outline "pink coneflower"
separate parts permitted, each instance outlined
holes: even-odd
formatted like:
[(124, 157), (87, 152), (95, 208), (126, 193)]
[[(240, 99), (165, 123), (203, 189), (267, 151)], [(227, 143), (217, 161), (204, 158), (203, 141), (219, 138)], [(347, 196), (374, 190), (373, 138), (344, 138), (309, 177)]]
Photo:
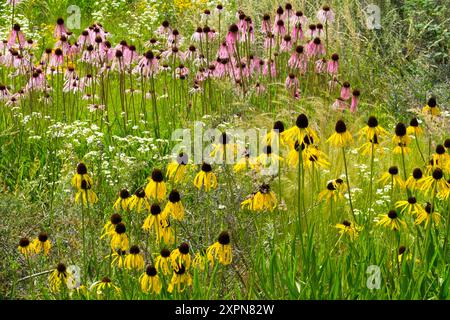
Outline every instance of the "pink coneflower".
[(52, 67), (57, 67), (62, 66), (64, 62), (63, 51), (61, 48), (56, 48), (53, 53), (50, 59), (49, 65)]
[(217, 55), (218, 58), (222, 59), (226, 59), (230, 56), (229, 55), (227, 44), (226, 42), (222, 42), (219, 48)]
[(298, 87), (294, 90), (293, 97), (294, 99), (299, 100), (300, 100), (301, 96), (300, 95), (300, 90)]
[(328, 86), (329, 84), (329, 89), (332, 90), (336, 89), (339, 83), (338, 79), (335, 75), (332, 80), (329, 81)]
[(228, 47), (233, 48), (237, 40), (239, 40), (239, 29), (237, 25), (236, 24), (232, 24), (229, 28), (228, 34), (227, 34), (225, 42), (226, 42)]
[(173, 29), (171, 33), (169, 34), (168, 39), (168, 45), (171, 46), (179, 46), (181, 43), (182, 42), (182, 38), (178, 30), (177, 29)]
[(275, 35), (269, 32), (266, 35), (264, 42), (264, 46), (266, 49), (270, 48), (274, 48), (276, 43), (275, 40)]
[(198, 57), (198, 53), (197, 49), (194, 45), (190, 45), (188, 49), (185, 53), (185, 56), (187, 60), (193, 60)]
[(134, 45), (130, 45), (128, 48), (128, 50), (125, 50), (123, 54), (123, 58), (124, 64), (128, 66), (135, 62), (138, 58), (138, 54), (136, 52), (136, 48)]
[(297, 11), (294, 16), (292, 20), (293, 23), (296, 24), (306, 25), (308, 23), (308, 19), (307, 18), (303, 13), (302, 11)]
[(271, 22), (270, 19), (270, 15), (268, 14), (264, 14), (263, 17), (261, 26), (261, 30), (263, 33), (267, 33), (272, 32)]
[(8, 89), (5, 85), (1, 84), (0, 85), (0, 100), (5, 100), (9, 98), (10, 94)]
[(273, 29), (275, 34), (277, 35), (284, 36), (286, 32), (285, 24), (283, 20), (279, 19), (280, 20), (277, 20), (275, 24)]
[(257, 95), (260, 95), (265, 92), (266, 89), (265, 86), (264, 86), (258, 82), (255, 85), (255, 91)]
[(284, 19), (284, 11), (282, 7), (280, 6), (279, 6), (276, 11), (276, 20), (279, 20)]
[(101, 105), (97, 104), (91, 104), (87, 106), (90, 112), (95, 112), (100, 110), (101, 111), (105, 110), (105, 105), (99, 104)]
[(256, 73), (256, 74), (260, 73), (261, 69), (261, 67), (264, 63), (261, 59), (250, 54), (248, 64), (249, 64), (249, 68), (251, 73)]
[(6, 106), (11, 108), (16, 107), (19, 105), (20, 101), (15, 95), (14, 95), (9, 98), (9, 99), (5, 104)]
[(293, 15), (293, 11), (292, 4), (288, 3), (286, 3), (285, 6), (285, 12), (284, 16), (286, 20), (286, 21), (289, 25), (289, 23)]
[(360, 91), (356, 89), (354, 90), (353, 91), (351, 103), (350, 110), (352, 113), (356, 112), (359, 100), (360, 92)]
[(345, 110), (347, 107), (347, 103), (340, 97), (338, 97), (333, 104), (332, 107), (333, 110)]
[(87, 76), (81, 78), (80, 81), (80, 85), (82, 88), (86, 87), (90, 87), (94, 84), (97, 83), (96, 79), (90, 74), (85, 75)]
[(29, 39), (26, 41), (25, 48), (29, 50), (33, 49), (38, 45), (31, 39)]
[(334, 13), (328, 5), (324, 6), (323, 7), (323, 8), (319, 10), (317, 14), (317, 18), (322, 24), (335, 22), (334, 21), (335, 17), (335, 15)]
[(220, 2), (218, 5), (217, 3), (216, 10), (219, 14), (223, 11), (223, 6)]
[(247, 32), (248, 24), (246, 18), (247, 18), (245, 14), (244, 15), (243, 13), (239, 15), (239, 20), (237, 24), (238, 28), (241, 33), (241, 34), (245, 34)]
[(303, 38), (303, 33), (302, 24), (300, 23), (295, 23), (291, 33), (293, 41), (301, 41)]
[(331, 55), (331, 60), (328, 61), (327, 66), (327, 72), (330, 74), (335, 75), (338, 73), (339, 65), (339, 55), (336, 53), (335, 53)]
[(351, 96), (350, 84), (347, 80), (346, 82), (344, 82), (341, 88), (341, 90), (340, 97), (344, 100), (348, 100)]
[(199, 83), (200, 83), (204, 81), (208, 78), (208, 71), (204, 69), (206, 68), (200, 67), (202, 68), (199, 68), (195, 76), (195, 81)]
[(315, 71), (318, 75), (319, 74), (325, 73), (327, 65), (327, 60), (324, 58), (317, 60), (315, 64)]
[(67, 81), (64, 83), (63, 92), (70, 92), (74, 93), (78, 92), (83, 91), (84, 88), (81, 85), (77, 76), (77, 78), (74, 79), (70, 81)]
[(15, 6), (15, 5), (19, 4), (22, 0), (7, 0), (7, 4)]
[(308, 28), (309, 28), (309, 34), (311, 39), (315, 38), (317, 35), (317, 26), (314, 24), (310, 24)]
[(70, 44), (67, 40), (67, 37), (64, 35), (62, 35), (55, 44), (54, 48), (61, 48), (63, 52), (64, 55), (67, 55), (69, 50), (70, 50)]
[(292, 89), (293, 87), (294, 91), (297, 87), (298, 89), (299, 81), (295, 75), (296, 74), (290, 73), (286, 79), (285, 81), (285, 85), (286, 89)]
[(86, 93), (82, 96), (82, 100), (88, 101), (91, 100), (97, 99), (97, 96), (90, 93)]
[(84, 46), (83, 47), (88, 45), (92, 43), (91, 42), (89, 35), (89, 31), (88, 30), (84, 30), (78, 38), (77, 42), (80, 46)]
[(158, 45), (159, 43), (159, 41), (157, 39), (153, 38), (151, 38), (151, 39), (147, 41), (144, 45), (147, 47), (153, 48), (154, 47)]
[(168, 21), (166, 20), (162, 22), (161, 26), (157, 29), (157, 33), (161, 35), (168, 35), (171, 31), (170, 25)]
[(156, 59), (152, 51), (147, 51), (145, 55), (141, 58), (137, 66), (137, 70), (139, 70), (139, 73), (146, 77), (150, 77), (149, 76), (157, 73), (159, 69), (159, 64), (158, 59)]
[(188, 92), (192, 95), (193, 94), (201, 93), (203, 91), (201, 87), (198, 83), (194, 83), (192, 87), (190, 88)]
[(64, 24), (64, 19), (60, 17), (60, 18), (57, 19), (56, 25), (54, 31), (54, 38), (58, 39), (59, 38), (64, 35), (65, 37), (67, 34), (67, 30)]
[(218, 34), (217, 33), (215, 30), (210, 28), (210, 27), (207, 26), (203, 28), (203, 31), (209, 41), (211, 41), (215, 40)]
[(181, 64), (175, 69), (175, 73), (178, 77), (182, 76), (186, 77), (189, 73), (189, 69), (187, 67), (182, 64)]
[(276, 69), (276, 65), (274, 61), (272, 59), (268, 59), (270, 60), (267, 60), (263, 68), (263, 75), (268, 75), (270, 69), (270, 73), (272, 77), (276, 77), (277, 73)]
[(323, 24), (319, 23), (316, 26), (317, 33), (317, 37), (321, 37), (323, 34)]
[(197, 27), (196, 31), (195, 31), (191, 37), (191, 41), (196, 42), (200, 42), (203, 38), (203, 31), (202, 27)]
[(307, 50), (306, 52), (309, 57), (313, 57), (323, 55), (325, 54), (325, 49), (320, 38), (314, 38), (314, 40), (310, 41), (307, 45)]
[(283, 38), (283, 39), (280, 46), (280, 51), (282, 52), (286, 52), (291, 51), (292, 47), (292, 39), (290, 35), (285, 35)]
[(28, 82), (26, 86), (26, 90), (33, 89), (33, 90), (37, 90), (45, 88), (46, 84), (45, 81), (45, 77), (43, 73), (41, 72), (43, 71), (39, 69), (34, 72), (33, 73)]
[(9, 42), (7, 42), (9, 47), (13, 47), (16, 43), (16, 40), (19, 45), (19, 47), (24, 47), (26, 42), (25, 37), (21, 29), (19, 24), (14, 24), (13, 28), (11, 31), (7, 40)]
[(199, 66), (203, 65), (207, 63), (207, 61), (204, 55), (202, 54), (198, 54), (198, 55), (194, 60), (194, 65)]
[(104, 41), (101, 45), (100, 43), (100, 48), (99, 53), (101, 58), (104, 59), (109, 62), (113, 60), (115, 56), (115, 52), (112, 48), (112, 46), (110, 42), (108, 41)]
[(215, 76), (220, 78), (221, 77), (225, 76), (227, 68), (228, 67), (226, 67), (229, 61), (227, 58), (223, 59), (218, 58), (215, 65), (216, 67), (214, 73), (215, 71)]
[(123, 52), (122, 51), (117, 49), (116, 51), (115, 49), (115, 55), (111, 65), (111, 69), (113, 70), (117, 70), (120, 72), (124, 70), (123, 56)]
[(167, 61), (170, 59), (174, 58), (175, 59), (180, 59), (178, 60), (183, 61), (185, 60), (185, 56), (183, 52), (178, 49), (178, 47), (173, 47), (165, 51), (161, 54), (161, 57)]
[(308, 61), (306, 56), (304, 53), (304, 47), (300, 45), (296, 47), (295, 51), (291, 56), (288, 62), (289, 67), (298, 69), (301, 74), (305, 74), (307, 70), (307, 65)]

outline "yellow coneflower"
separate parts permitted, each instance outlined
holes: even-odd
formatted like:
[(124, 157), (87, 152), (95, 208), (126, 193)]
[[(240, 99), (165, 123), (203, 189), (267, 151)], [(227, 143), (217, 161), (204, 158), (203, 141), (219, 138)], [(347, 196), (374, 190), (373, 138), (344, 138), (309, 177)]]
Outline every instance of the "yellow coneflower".
[(139, 213), (144, 209), (148, 210), (150, 209), (150, 205), (143, 188), (139, 188), (130, 199), (129, 202), (129, 209), (132, 210), (136, 208), (137, 213)]
[[(397, 259), (398, 257), (398, 261), (400, 264), (403, 260), (403, 255), (404, 257), (406, 250), (407, 252), (407, 248), (404, 246), (400, 246), (398, 250), (398, 254)], [(410, 258), (408, 255), (408, 260), (410, 260)]]
[(431, 175), (435, 168), (442, 168), (438, 160), (436, 160), (432, 157), (429, 161), (427, 165), (426, 166), (425, 170), (425, 174), (429, 175), (430, 173)]
[(396, 231), (400, 230), (403, 226), (403, 228), (407, 228), (406, 222), (405, 222), (400, 218), (395, 210), (390, 210), (388, 214), (380, 215), (379, 218), (380, 219), (377, 223), (377, 225), (383, 226), (387, 228), (389, 228), (395, 231)]
[(378, 136), (375, 134), (372, 139), (371, 139), (362, 145), (358, 150), (362, 155), (371, 156), (372, 156), (372, 151), (374, 156), (377, 152), (380, 156), (384, 153), (382, 146), (381, 148), (379, 143)]
[(283, 158), (273, 152), (274, 151), (270, 145), (266, 145), (263, 149), (263, 152), (257, 157), (253, 163), (250, 163), (251, 167), (255, 170), (260, 172), (261, 168), (266, 168), (272, 165), (276, 165), (277, 166), (282, 160), (283, 162)]
[(363, 229), (353, 223), (346, 220), (345, 220), (341, 223), (335, 224), (335, 228), (339, 229), (339, 233), (342, 235), (347, 234), (352, 242), (354, 240), (359, 236), (359, 232)]
[(430, 203), (427, 203), (425, 207), (417, 216), (416, 221), (415, 219), (415, 224), (418, 225), (424, 222), (425, 222), (425, 227), (427, 227), (432, 220), (436, 227), (440, 224), (442, 217), (438, 212), (436, 212)]
[(156, 236), (158, 240), (160, 239), (161, 227), (161, 221), (164, 217), (161, 214), (161, 209), (159, 205), (157, 204), (152, 204), (150, 209), (150, 213), (146, 219), (145, 219), (143, 224), (142, 229), (150, 233), (153, 226)]
[(397, 201), (395, 205), (396, 208), (401, 208), (401, 213), (407, 212), (410, 215), (415, 214), (419, 215), (423, 210), (423, 209), (417, 202), (417, 200), (413, 195), (406, 200)]
[(98, 200), (98, 198), (95, 192), (91, 190), (91, 186), (86, 180), (82, 180), (81, 183), (81, 187), (78, 191), (75, 196), (75, 202), (77, 203), (81, 201), (83, 205), (91, 204), (95, 204)]
[(313, 146), (307, 148), (308, 152), (307, 154), (308, 154), (305, 158), (305, 167), (309, 168), (310, 167), (314, 166), (315, 167), (328, 168), (330, 164), (326, 155), (326, 154), (321, 151), (317, 148), (317, 147)]
[(92, 179), (90, 176), (87, 172), (87, 168), (85, 164), (80, 162), (77, 166), (76, 174), (73, 177), (71, 181), (72, 185), (78, 189), (81, 189), (81, 185), (82, 181), (86, 181), (86, 182), (90, 187), (93, 183)]
[(332, 198), (335, 202), (340, 199), (344, 199), (344, 193), (346, 189), (346, 187), (343, 180), (339, 178), (328, 182), (327, 185), (326, 189), (320, 192), (318, 197), (321, 201), (324, 197), (328, 203)]
[(111, 258), (111, 264), (112, 266), (116, 265), (117, 267), (122, 268), (124, 267), (124, 261), (127, 254), (128, 253), (124, 250), (118, 249), (111, 254), (111, 256), (108, 255), (106, 258)]
[(218, 260), (220, 264), (227, 265), (231, 264), (232, 260), (232, 248), (230, 242), (230, 237), (228, 231), (224, 231), (218, 236), (218, 241), (209, 247), (206, 252), (208, 260), (213, 266), (214, 262), (214, 258)]
[(179, 265), (183, 265), (187, 270), (189, 270), (191, 263), (191, 257), (189, 251), (189, 245), (186, 243), (182, 243), (179, 247), (171, 252), (170, 257), (172, 268), (176, 271)]
[(280, 146), (280, 145), (285, 143), (282, 133), (284, 132), (284, 125), (282, 121), (276, 121), (274, 124), (273, 129), (265, 136), (264, 140), (267, 145), (275, 145)]
[(143, 256), (142, 255), (138, 246), (134, 245), (130, 247), (129, 253), (125, 258), (124, 263), (124, 267), (129, 270), (134, 269), (139, 270), (143, 269), (145, 265)]
[(439, 116), (441, 113), (439, 106), (438, 107), (437, 102), (435, 97), (431, 97), (430, 99), (429, 97), (428, 103), (423, 107), (422, 112), (425, 114), (429, 114), (433, 116)]
[(424, 194), (429, 194), (427, 193), (431, 191), (433, 192), (436, 190), (447, 192), (450, 188), (450, 184), (445, 180), (444, 174), (441, 168), (437, 167), (433, 170), (433, 171), (431, 176), (430, 176), (423, 178), (423, 182), (421, 187), (420, 189), (426, 193)]
[(120, 222), (115, 227), (114, 232), (111, 239), (111, 247), (113, 251), (121, 250), (125, 251), (128, 249), (129, 245), (129, 241), (128, 237), (126, 233), (126, 228), (124, 223)]
[(198, 270), (200, 271), (204, 271), (206, 267), (207, 259), (205, 250), (202, 250), (202, 252), (197, 252), (195, 255), (193, 261), (192, 259), (192, 264), (193, 268)]
[(383, 173), (379, 181), (381, 184), (382, 182), (384, 186), (393, 183), (393, 187), (397, 186), (402, 189), (406, 188), (405, 187), (405, 183), (402, 179), (399, 174), (398, 167), (396, 166), (391, 166), (388, 170), (388, 171)]
[(419, 168), (415, 168), (413, 171), (412, 175), (408, 177), (405, 183), (406, 188), (407, 188), (412, 191), (419, 189), (422, 185), (423, 179), (423, 174), (421, 169)]
[(214, 159), (217, 162), (228, 159), (234, 159), (238, 151), (238, 145), (234, 143), (230, 143), (230, 138), (228, 134), (224, 132), (220, 137), (219, 139), (219, 143), (213, 145), (214, 149), (213, 150), (210, 154), (210, 157)]
[(243, 157), (241, 157), (233, 167), (233, 171), (236, 173), (242, 172), (243, 171), (251, 167), (250, 161), (250, 155), (248, 151), (245, 151)]
[(162, 215), (166, 220), (169, 216), (179, 221), (183, 220), (184, 216), (184, 209), (183, 205), (181, 201), (180, 193), (176, 190), (175, 189), (170, 192), (168, 199), (169, 200), (164, 209), (162, 213)]
[(163, 241), (165, 244), (170, 245), (174, 243), (174, 241), (175, 237), (171, 227), (171, 224), (169, 219), (161, 219), (160, 222), (160, 231), (158, 240), (159, 242)]
[(194, 181), (194, 186), (200, 190), (203, 186), (205, 191), (206, 192), (208, 192), (212, 189), (216, 189), (218, 185), (216, 175), (212, 172), (212, 168), (210, 164), (204, 163), (203, 162), (201, 169), (201, 171), (195, 176)]
[(264, 184), (260, 187), (259, 191), (249, 197), (241, 203), (241, 208), (246, 209), (253, 211), (273, 211), (277, 205), (277, 201), (276, 196), (274, 192), (270, 190), (270, 186), (268, 184)]
[(423, 130), (422, 129), (419, 125), (418, 119), (416, 118), (412, 118), (414, 119), (411, 119), (410, 123), (407, 129), (407, 133), (408, 135), (412, 135), (419, 136), (423, 134)]
[(395, 130), (395, 134), (392, 139), (392, 141), (395, 145), (394, 152), (397, 151), (397, 153), (399, 153), (398, 151), (402, 152), (402, 149), (407, 152), (407, 149), (404, 149), (410, 144), (411, 140), (407, 132), (406, 126), (402, 123), (398, 123), (396, 126)]
[(39, 254), (41, 251), (45, 254), (43, 255), (48, 255), (51, 248), (51, 243), (49, 239), (48, 238), (48, 234), (44, 232), (41, 232), (36, 239), (35, 238), (32, 244), (36, 254)]
[(104, 225), (102, 234), (100, 238), (101, 239), (102, 239), (107, 236), (111, 236), (114, 235), (116, 225), (122, 222), (122, 218), (120, 214), (114, 213), (116, 214), (112, 214), (108, 222)]
[(182, 181), (186, 172), (188, 161), (188, 156), (186, 153), (182, 152), (168, 165), (167, 170), (167, 174), (166, 174), (168, 179), (176, 183), (178, 183)]
[(181, 264), (174, 268), (174, 272), (170, 283), (167, 290), (170, 293), (174, 292), (173, 291), (176, 287), (178, 292), (183, 292), (186, 288), (187, 286), (191, 286), (192, 284), (192, 279), (189, 273), (187, 268), (183, 265)]
[(156, 268), (152, 266), (148, 266), (145, 272), (140, 276), (139, 280), (141, 288), (141, 290), (145, 293), (153, 293), (158, 294), (160, 293), (162, 288), (162, 284), (158, 275), (157, 272)]
[(449, 166), (447, 165), (450, 164), (450, 155), (446, 152), (446, 148), (441, 144), (440, 144), (436, 146), (435, 154), (434, 152), (433, 157), (435, 163), (439, 163), (439, 166), (444, 170), (448, 171)]
[(120, 293), (121, 291), (119, 287), (113, 284), (110, 278), (106, 277), (105, 277), (100, 281), (94, 282), (91, 286), (91, 290), (95, 289), (96, 290), (98, 295), (102, 295), (105, 290), (107, 291), (111, 289), (113, 289), (116, 294)]
[(361, 140), (365, 135), (365, 138), (370, 140), (371, 139), (375, 136), (377, 137), (386, 136), (388, 135), (388, 133), (384, 128), (380, 126), (376, 117), (372, 116), (370, 116), (367, 122), (367, 125), (358, 132), (358, 136), (359, 135)]
[(35, 253), (35, 249), (33, 243), (30, 242), (28, 238), (24, 237), (23, 239), (22, 237), (19, 241), (18, 251), (27, 257), (31, 256)]
[[(448, 189), (442, 189), (438, 191), (437, 196), (439, 199), (443, 200), (447, 200), (449, 198), (450, 194), (450, 188), (446, 188)], [(448, 178), (447, 183), (450, 187), (450, 179), (449, 180)]]
[(123, 189), (119, 192), (119, 196), (112, 207), (116, 210), (121, 210), (119, 209), (125, 210), (125, 211), (129, 209), (130, 199), (131, 201), (131, 196), (128, 190), (127, 189)]
[(55, 293), (60, 291), (61, 290), (61, 286), (67, 286), (68, 273), (65, 264), (61, 263), (59, 263), (57, 267), (54, 271), (50, 273), (49, 278), (49, 282), (50, 290)]
[(163, 180), (163, 175), (160, 169), (154, 169), (147, 185), (145, 189), (145, 192), (148, 198), (154, 199), (158, 201), (162, 201), (165, 198), (167, 189), (166, 190), (166, 185), (164, 181)]
[[(299, 159), (300, 155), (300, 149), (301, 147), (302, 153), (302, 155), (306, 147), (304, 143), (301, 143), (301, 145), (298, 141), (294, 141), (296, 142), (291, 146), (287, 156), (287, 163), (290, 167), (297, 168), (298, 166)], [(303, 159), (304, 161), (304, 156)]]
[(155, 265), (156, 269), (164, 275), (166, 275), (170, 274), (171, 269), (170, 268), (170, 254), (171, 254), (169, 250), (165, 248), (163, 248), (160, 253), (160, 254), (155, 260)]
[(352, 136), (347, 130), (346, 124), (342, 120), (338, 120), (335, 126), (335, 131), (330, 137), (327, 141), (327, 142), (336, 147), (343, 147), (347, 146), (353, 142), (353, 138)]
[(305, 114), (300, 114), (296, 120), (296, 125), (285, 131), (281, 132), (281, 139), (287, 143), (293, 144), (297, 141), (302, 141), (305, 135), (311, 136), (318, 144), (319, 140), (317, 133), (313, 129), (309, 128), (309, 120)]
[(394, 147), (393, 152), (395, 154), (405, 154), (405, 155), (410, 153), (411, 151), (411, 150), (406, 144), (402, 143), (399, 143)]

